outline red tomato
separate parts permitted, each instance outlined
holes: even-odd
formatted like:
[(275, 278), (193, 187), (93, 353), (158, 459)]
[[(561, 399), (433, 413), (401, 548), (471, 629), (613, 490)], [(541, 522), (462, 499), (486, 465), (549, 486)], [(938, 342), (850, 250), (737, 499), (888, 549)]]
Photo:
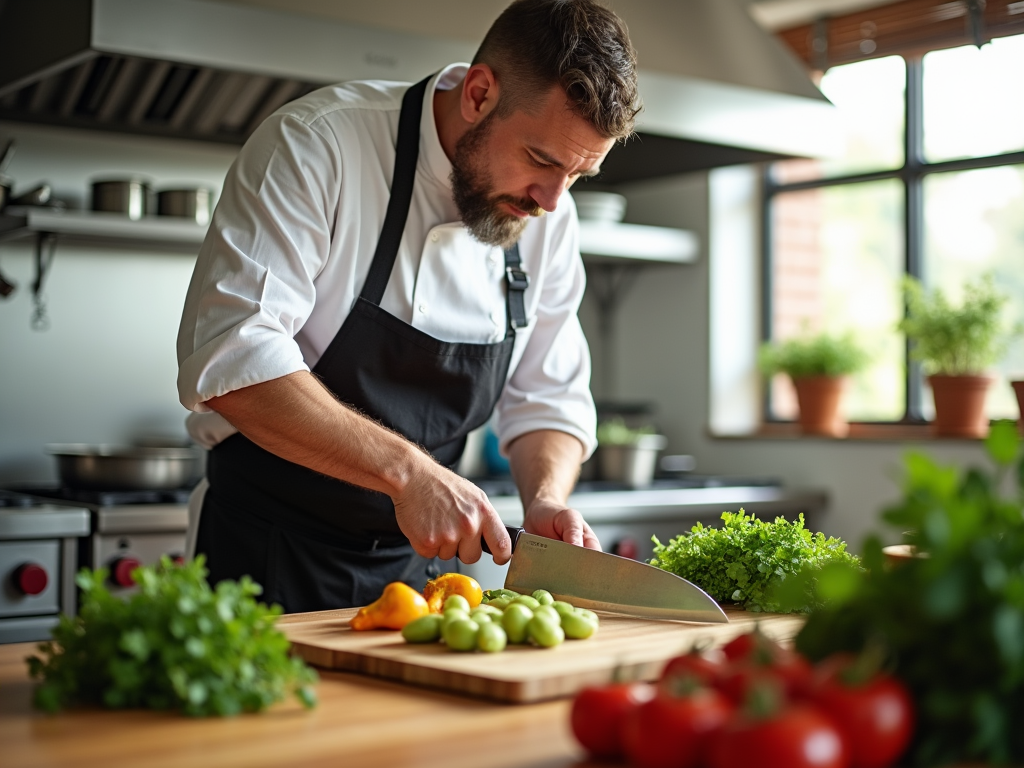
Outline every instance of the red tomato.
[(763, 636), (755, 632), (748, 633), (738, 636), (722, 647), (722, 650), (729, 662), (734, 662), (745, 659), (751, 655), (759, 645), (759, 638), (764, 640)]
[(623, 725), (622, 741), (625, 754), (631, 764), (640, 768), (689, 768), (703, 764), (711, 734), (723, 727), (732, 714), (732, 706), (723, 695), (710, 688), (698, 688), (688, 694), (677, 697), (661, 690), (656, 697), (634, 709), (627, 715)]
[(599, 687), (591, 687), (581, 690), (573, 702), (570, 719), (572, 730), (577, 740), (592, 756), (602, 758), (622, 757), (621, 727), (624, 719), (630, 711), (652, 698), (655, 694), (655, 687), (645, 683), (625, 683)]
[(692, 652), (670, 659), (662, 672), (660, 680), (664, 681), (690, 678), (704, 686), (715, 687), (726, 668), (725, 664), (701, 653)]
[(793, 707), (784, 710), (774, 717), (758, 720), (741, 717), (734, 720), (714, 735), (710, 744), (708, 765), (712, 768), (816, 768), (848, 768), (849, 764), (844, 743), (837, 729), (828, 717), (808, 707)]
[(832, 718), (843, 737), (850, 756), (850, 768), (884, 768), (893, 764), (904, 752), (912, 736), (914, 716), (911, 697), (902, 683), (886, 675), (877, 675), (862, 685), (847, 685), (837, 673), (826, 677), (817, 687), (814, 693), (814, 702), (819, 710)]
[(778, 648), (770, 658), (756, 654), (728, 665), (719, 677), (718, 688), (737, 704), (745, 703), (753, 686), (764, 681), (775, 681), (779, 686), (784, 697), (790, 700), (800, 700), (807, 696), (813, 684), (814, 670), (808, 661), (801, 656), (785, 649)]

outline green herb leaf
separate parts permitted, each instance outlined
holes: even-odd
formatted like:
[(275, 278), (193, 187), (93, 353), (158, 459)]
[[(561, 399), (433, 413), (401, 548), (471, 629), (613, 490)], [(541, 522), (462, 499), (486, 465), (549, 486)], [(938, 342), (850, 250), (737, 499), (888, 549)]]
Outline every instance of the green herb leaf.
[(795, 589), (779, 593), (782, 584), (800, 574), (805, 568), (816, 569), (831, 563), (840, 563), (856, 568), (858, 560), (846, 552), (845, 542), (806, 530), (802, 514), (794, 523), (779, 517), (773, 522), (763, 521), (741, 510), (737, 513), (724, 512), (722, 528), (706, 528), (699, 522), (686, 534), (677, 537), (664, 545), (654, 536), (654, 557), (651, 564), (676, 574), (698, 585), (716, 600), (738, 602), (747, 610), (773, 612), (805, 611), (810, 609), (811, 587), (801, 582)]
[(247, 577), (238, 582), (221, 582), (214, 592), (207, 583), (203, 557), (179, 567), (164, 557), (159, 566), (138, 568), (132, 575), (139, 587), (137, 593), (124, 600), (112, 596), (105, 586), (106, 572), (83, 570), (76, 579), (84, 594), (79, 615), (74, 618), (62, 616), (50, 642), (39, 645), (39, 655), (27, 659), (31, 677), (40, 681), (33, 699), (37, 707), (51, 713), (73, 704), (89, 704), (117, 708), (176, 709), (191, 716), (226, 715), (261, 710), (292, 692), (307, 708), (315, 703), (315, 672), (289, 653), (287, 639), (273, 626), (281, 608), (257, 603), (254, 598), (262, 590)]

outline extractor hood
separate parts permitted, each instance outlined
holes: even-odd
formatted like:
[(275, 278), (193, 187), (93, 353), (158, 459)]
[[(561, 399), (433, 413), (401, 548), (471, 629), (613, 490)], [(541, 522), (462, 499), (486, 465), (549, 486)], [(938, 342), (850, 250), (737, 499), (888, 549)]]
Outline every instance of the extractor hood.
[[(471, 59), (484, 30), (459, 28), (459, 8), (477, 0), (381, 0), (375, 3), (317, 3), (313, 0), (240, 0), (234, 3), (181, 0), (0, 0), (0, 119), (241, 144), (265, 117), (283, 104), (322, 85), (348, 79), (371, 78), (412, 81), (451, 62)], [(718, 166), (780, 157), (831, 155), (837, 135), (834, 110), (778, 41), (759, 28), (737, 0), (620, 0), (612, 5), (628, 24), (640, 57), (640, 88), (645, 107), (638, 120), (638, 136), (608, 155), (601, 181), (608, 184)], [(414, 14), (401, 9), (429, 7), (434, 18), (452, 20), (428, 32), (403, 27)], [(506, 0), (492, 0), (494, 18)]]

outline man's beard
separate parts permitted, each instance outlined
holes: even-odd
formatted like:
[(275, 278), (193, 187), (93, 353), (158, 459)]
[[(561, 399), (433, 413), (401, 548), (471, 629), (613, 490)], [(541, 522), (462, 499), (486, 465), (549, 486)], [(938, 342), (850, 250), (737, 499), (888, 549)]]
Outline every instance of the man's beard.
[(490, 174), (482, 165), (482, 147), (496, 113), (492, 112), (485, 117), (483, 121), (466, 132), (457, 143), (452, 161), (451, 181), (454, 201), (459, 211), (463, 222), (473, 237), (486, 244), (507, 249), (519, 239), (529, 220), (503, 211), (498, 206), (502, 203), (507, 203), (534, 216), (543, 215), (544, 211), (531, 198), (523, 199), (508, 195), (492, 195), (493, 185)]

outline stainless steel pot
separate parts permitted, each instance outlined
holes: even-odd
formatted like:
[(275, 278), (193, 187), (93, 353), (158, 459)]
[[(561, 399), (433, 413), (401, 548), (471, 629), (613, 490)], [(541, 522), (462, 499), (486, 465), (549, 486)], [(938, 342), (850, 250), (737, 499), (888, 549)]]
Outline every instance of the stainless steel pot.
[(100, 180), (92, 183), (92, 210), (102, 212), (121, 213), (134, 220), (140, 219), (147, 214), (149, 207), (150, 186), (147, 180), (137, 177), (125, 179)]
[(655, 434), (639, 435), (634, 443), (618, 445), (600, 445), (597, 452), (600, 464), (601, 479), (623, 483), (632, 488), (640, 488), (650, 485), (653, 479), (656, 466), (658, 453), (667, 446), (667, 437)]
[(182, 188), (162, 190), (157, 193), (157, 214), (163, 216), (170, 216), (187, 218), (201, 225), (209, 225), (211, 213), (212, 190), (205, 188)]
[(61, 444), (48, 446), (47, 451), (56, 458), (61, 484), (70, 488), (94, 490), (162, 490), (186, 487), (198, 479), (201, 468), (202, 456), (199, 450), (191, 448)]

